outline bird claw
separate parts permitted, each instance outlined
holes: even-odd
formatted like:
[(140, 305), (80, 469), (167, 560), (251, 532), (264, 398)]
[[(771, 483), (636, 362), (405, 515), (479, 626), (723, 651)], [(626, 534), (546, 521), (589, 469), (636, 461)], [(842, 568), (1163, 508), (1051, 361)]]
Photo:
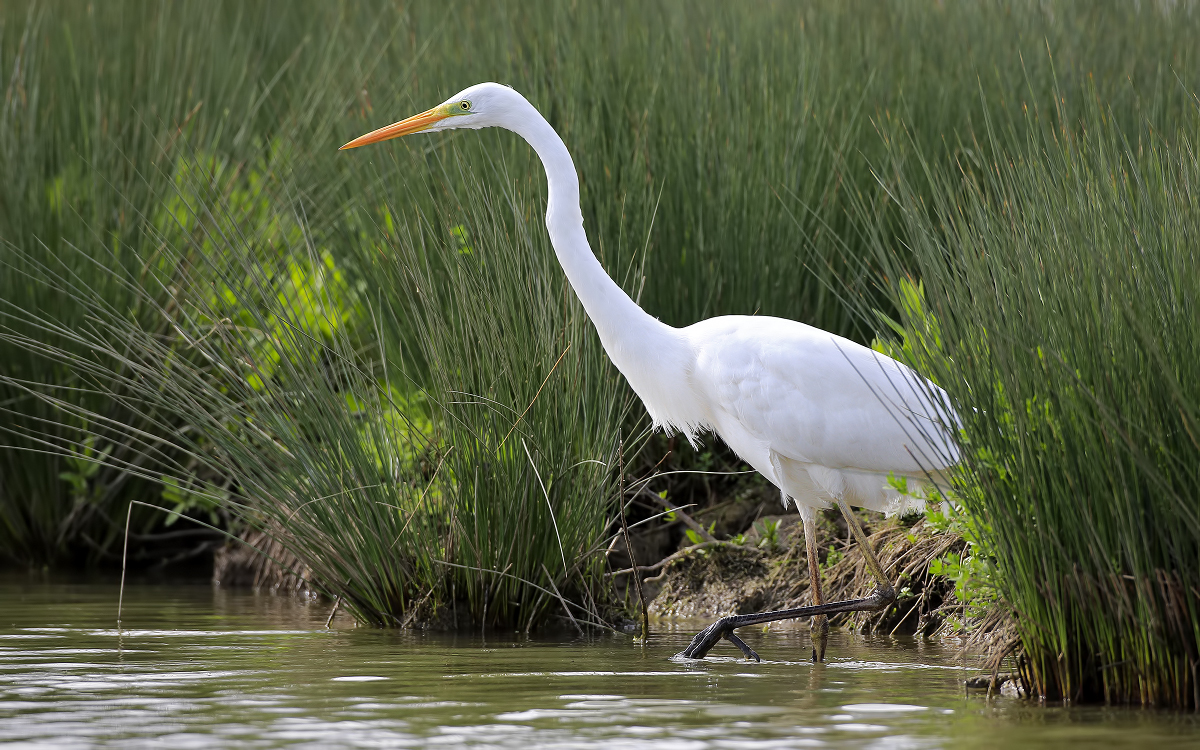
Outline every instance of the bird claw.
[(724, 638), (732, 643), (739, 648), (747, 659), (752, 659), (757, 662), (761, 662), (760, 656), (731, 630), (724, 633)]
[(724, 624), (726, 618), (722, 618), (709, 626), (695, 636), (681, 655), (687, 658), (703, 659), (721, 638)]
[(720, 640), (724, 639), (729, 641), (740, 649), (746, 658), (761, 661), (757, 653), (733, 632), (735, 626), (731, 623), (733, 618), (723, 617), (712, 624), (696, 635), (681, 655), (687, 658), (702, 659)]

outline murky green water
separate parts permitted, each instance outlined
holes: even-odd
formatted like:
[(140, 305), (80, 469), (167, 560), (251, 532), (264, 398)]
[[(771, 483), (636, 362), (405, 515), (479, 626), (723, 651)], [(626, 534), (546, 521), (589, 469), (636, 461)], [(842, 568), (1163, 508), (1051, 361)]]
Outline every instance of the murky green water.
[(960, 686), (965, 670), (950, 646), (833, 634), (826, 666), (808, 664), (805, 630), (743, 634), (767, 661), (754, 665), (734, 659), (733, 648), (703, 662), (672, 661), (690, 636), (690, 630), (658, 634), (645, 649), (626, 638), (525, 638), (507, 635), (394, 633), (355, 628), (341, 620), (325, 631), (326, 606), (192, 583), (131, 585), (126, 592), (125, 633), (114, 629), (117, 589), (113, 583), (58, 583), (20, 574), (0, 578), (0, 742), (59, 747), (407, 747), (411, 746), (532, 747), (778, 748), (791, 747), (1057, 747), (1069, 742), (1091, 747), (1167, 747), (1200, 745), (1200, 726), (1194, 716), (1123, 709), (1041, 708), (1010, 699), (967, 697)]

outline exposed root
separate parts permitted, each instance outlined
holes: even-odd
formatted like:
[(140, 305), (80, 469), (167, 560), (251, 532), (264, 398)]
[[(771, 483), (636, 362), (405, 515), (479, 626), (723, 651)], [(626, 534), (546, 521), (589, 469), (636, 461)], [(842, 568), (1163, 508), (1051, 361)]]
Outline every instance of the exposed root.
[(228, 543), (214, 552), (213, 583), (222, 586), (246, 586), (278, 593), (315, 595), (311, 582), (312, 571), (267, 532), (252, 529), (245, 532), (240, 537), (241, 543)]

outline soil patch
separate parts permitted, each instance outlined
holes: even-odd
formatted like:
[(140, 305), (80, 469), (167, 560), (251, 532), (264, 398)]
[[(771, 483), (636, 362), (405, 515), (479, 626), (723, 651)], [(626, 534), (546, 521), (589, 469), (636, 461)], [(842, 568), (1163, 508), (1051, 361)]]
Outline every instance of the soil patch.
[[(807, 552), (798, 515), (763, 518), (738, 541), (695, 545), (675, 553), (674, 559), (645, 581), (651, 616), (663, 618), (706, 618), (811, 605)], [(959, 536), (935, 530), (921, 518), (908, 521), (862, 512), (861, 518), (871, 543), (897, 593), (897, 602), (882, 612), (847, 613), (830, 617), (831, 626), (848, 627), (860, 632), (930, 636), (955, 634), (976, 649), (1009, 640), (1011, 620), (1005, 612), (992, 612), (973, 621), (965, 617), (964, 608), (955, 595), (953, 580), (929, 573), (931, 561), (964, 553), (965, 544)], [(859, 546), (848, 540), (844, 522), (835, 512), (822, 515), (818, 528), (818, 561), (827, 602), (868, 596), (875, 586)]]

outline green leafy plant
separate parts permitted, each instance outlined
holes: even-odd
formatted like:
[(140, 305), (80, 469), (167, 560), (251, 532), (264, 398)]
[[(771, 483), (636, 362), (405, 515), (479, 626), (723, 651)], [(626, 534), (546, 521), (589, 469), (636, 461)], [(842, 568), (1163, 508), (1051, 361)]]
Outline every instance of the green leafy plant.
[[(692, 529), (685, 529), (685, 535), (689, 542), (694, 545), (700, 544), (706, 541), (702, 536)], [(709, 536), (712, 537), (716, 524), (714, 522), (708, 526), (706, 530)]]
[(59, 474), (62, 480), (68, 483), (76, 505), (95, 503), (100, 490), (92, 484), (114, 447), (110, 444), (100, 449), (96, 449), (97, 439), (96, 435), (88, 435), (83, 439), (80, 449), (71, 449), (64, 459), (67, 470)]
[(163, 485), (162, 500), (173, 507), (164, 522), (164, 526), (172, 526), (182, 515), (191, 513), (203, 516), (213, 527), (226, 526), (221, 511), (228, 506), (229, 492), (211, 481), (201, 483), (189, 482), (170, 476), (162, 476)]
[[(926, 521), (931, 527), (940, 532), (953, 534), (962, 538), (966, 544), (964, 552), (957, 556), (947, 555), (930, 562), (928, 569), (931, 575), (945, 576), (954, 582), (956, 598), (964, 605), (964, 618), (979, 618), (1000, 600), (999, 576), (995, 561), (990, 555), (985, 540), (991, 532), (981, 522), (967, 514), (961, 507), (947, 501), (939, 504), (940, 510), (927, 510)], [(954, 623), (960, 629), (964, 624), (961, 619)]]
[(776, 551), (781, 548), (780, 529), (780, 520), (764, 519), (756, 524), (760, 537), (758, 547), (772, 551)]
[(836, 545), (830, 545), (827, 551), (825, 560), (821, 565), (821, 569), (827, 569), (832, 567), (842, 560), (845, 556), (845, 552)]

